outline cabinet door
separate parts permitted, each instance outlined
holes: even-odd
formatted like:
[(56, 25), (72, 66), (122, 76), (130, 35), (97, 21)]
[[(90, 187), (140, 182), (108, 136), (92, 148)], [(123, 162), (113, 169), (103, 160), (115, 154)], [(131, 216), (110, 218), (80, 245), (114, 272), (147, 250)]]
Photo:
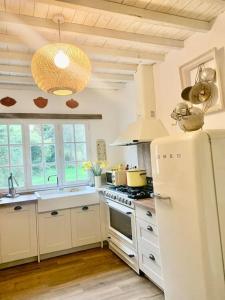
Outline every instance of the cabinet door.
[(35, 204), (18, 204), (14, 205), (11, 205), (0, 208), (0, 235), (1, 251), (2, 263), (13, 261), (30, 257), (37, 255), (37, 240), (36, 219)]
[(85, 206), (71, 209), (71, 213), (72, 235), (72, 246), (74, 247), (81, 246), (98, 242), (101, 240), (100, 235), (100, 222), (99, 205), (94, 205), (92, 206)]
[(40, 252), (41, 254), (68, 249), (71, 248), (71, 236), (70, 213), (70, 209), (62, 210), (48, 212), (39, 214), (39, 234)]

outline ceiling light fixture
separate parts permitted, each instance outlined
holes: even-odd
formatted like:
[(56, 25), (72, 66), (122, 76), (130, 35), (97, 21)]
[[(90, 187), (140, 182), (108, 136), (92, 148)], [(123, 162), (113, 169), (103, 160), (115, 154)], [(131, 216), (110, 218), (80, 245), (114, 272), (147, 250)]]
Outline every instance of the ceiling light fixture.
[(64, 17), (61, 15), (56, 15), (53, 19), (54, 22), (58, 24), (59, 38), (59, 43), (48, 44), (38, 49), (34, 54), (32, 58), (31, 69), (34, 80), (39, 88), (44, 91), (55, 95), (66, 96), (82, 91), (86, 87), (90, 77), (91, 71), (91, 64), (88, 57), (81, 49), (74, 45), (65, 43), (61, 43), (61, 35), (60, 26), (64, 21)]

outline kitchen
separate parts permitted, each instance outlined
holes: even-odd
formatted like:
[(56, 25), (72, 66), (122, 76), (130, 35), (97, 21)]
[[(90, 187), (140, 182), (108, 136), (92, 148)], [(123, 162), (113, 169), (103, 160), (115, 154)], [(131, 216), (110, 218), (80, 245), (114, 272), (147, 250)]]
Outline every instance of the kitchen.
[[(224, 129), (223, 91), (224, 81), (224, 16), (225, 6), (223, 1), (184, 1), (94, 1), (7, 1), (0, 2), (1, 25), (0, 76), (1, 172), (0, 177), (1, 193), (7, 193), (10, 170), (18, 182), (19, 188), (11, 177), (18, 193), (31, 193), (13, 198), (1, 197), (0, 238), (1, 286), (0, 299), (134, 299), (171, 300), (195, 300), (224, 299), (223, 245), (225, 241), (224, 234), (224, 214), (223, 187), (218, 178), (223, 178), (223, 160), (219, 156), (224, 146), (222, 133), (210, 136), (213, 152), (215, 171), (214, 178), (206, 162), (210, 161), (206, 132), (210, 129)], [(39, 81), (34, 81), (30, 69), (33, 53), (47, 43), (56, 43), (60, 40), (80, 46), (90, 59), (92, 67), (90, 84), (82, 91), (68, 96), (56, 96), (37, 87)], [(217, 102), (211, 112), (205, 113), (203, 131), (194, 131), (183, 135), (192, 136), (194, 141), (183, 140), (185, 150), (203, 145), (205, 152), (196, 156), (209, 176), (193, 171), (196, 161), (189, 156), (187, 165), (178, 149), (182, 146), (164, 138), (157, 143), (159, 136), (181, 134), (184, 107), (176, 106), (182, 101), (181, 92), (188, 86), (195, 84), (196, 67), (209, 63), (209, 67), (216, 70)], [(99, 159), (107, 161), (108, 165), (103, 172), (121, 164), (134, 168), (136, 166), (147, 171), (147, 180), (153, 176), (154, 196), (150, 186), (150, 198), (133, 202), (125, 194), (111, 189), (111, 196), (106, 194), (111, 185), (105, 188), (104, 177), (100, 188), (93, 188), (94, 180), (88, 180), (81, 165), (83, 161), (95, 161)], [(121, 227), (113, 222), (119, 216), (112, 214), (120, 205), (133, 223), (132, 244), (129, 231), (125, 244), (114, 234), (113, 225), (123, 230), (130, 229), (126, 222)], [(214, 199), (213, 180), (216, 178), (218, 203), (209, 200), (208, 208), (203, 205), (200, 194), (196, 197), (193, 177), (198, 176), (205, 189), (204, 197)], [(164, 187), (154, 171), (168, 164)], [(177, 182), (176, 190), (181, 194), (183, 214), (173, 197), (172, 187)], [(169, 210), (164, 209), (171, 201), (179, 214), (172, 216), (172, 222), (167, 223)], [(174, 155), (178, 160), (171, 165), (164, 155)], [(13, 152), (22, 154), (19, 162), (13, 163)], [(161, 125), (155, 130), (144, 122), (150, 121)], [(207, 221), (207, 227), (198, 227), (200, 218)], [(177, 126), (171, 117), (174, 109)], [(195, 200), (201, 204), (202, 210), (197, 209)], [(183, 184), (179, 173), (188, 180)], [(165, 227), (169, 233), (170, 241), (165, 235)], [(183, 169), (179, 170), (179, 158), (182, 162)], [(149, 140), (154, 140), (150, 152)], [(184, 201), (189, 193), (191, 201)], [(110, 212), (107, 201), (114, 210)], [(51, 22), (56, 15), (58, 22)], [(126, 202), (121, 205), (120, 198)], [(170, 147), (169, 153), (164, 147)], [(146, 137), (151, 132), (154, 136)], [(31, 194), (35, 190), (38, 194)]]

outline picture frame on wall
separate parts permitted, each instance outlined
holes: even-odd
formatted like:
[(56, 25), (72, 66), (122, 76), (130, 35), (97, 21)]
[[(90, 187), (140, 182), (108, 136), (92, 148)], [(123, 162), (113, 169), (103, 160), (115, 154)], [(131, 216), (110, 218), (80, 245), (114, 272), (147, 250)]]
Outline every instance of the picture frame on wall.
[(213, 48), (194, 59), (180, 66), (179, 70), (182, 90), (187, 87), (192, 86), (195, 84), (196, 76), (199, 69), (199, 66), (204, 65), (205, 68), (211, 68), (215, 70), (216, 72), (216, 78), (214, 84), (216, 85), (217, 89), (217, 95), (215, 100), (213, 104), (208, 110), (206, 113), (207, 114), (215, 113), (224, 110), (224, 103), (222, 87), (221, 80), (220, 63), (219, 61), (220, 59), (217, 48)]

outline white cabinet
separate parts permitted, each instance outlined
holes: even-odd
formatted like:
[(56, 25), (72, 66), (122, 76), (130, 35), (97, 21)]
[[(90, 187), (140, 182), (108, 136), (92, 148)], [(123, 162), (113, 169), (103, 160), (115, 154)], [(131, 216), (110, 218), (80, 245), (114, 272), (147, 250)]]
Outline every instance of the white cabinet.
[(139, 268), (154, 282), (160, 287), (163, 288), (163, 277), (162, 273), (160, 251), (159, 247), (158, 230), (155, 212), (146, 208), (142, 207), (136, 207), (136, 222), (137, 230), (138, 246)]
[(30, 257), (37, 256), (37, 236), (35, 204), (23, 204), (17, 203), (19, 204), (2, 206), (0, 209), (0, 234), (1, 256), (1, 262), (3, 263), (22, 259)]
[(70, 213), (70, 209), (65, 209), (63, 210), (56, 210), (39, 214), (38, 219), (39, 217), (39, 238), (40, 254), (48, 253), (56, 251), (64, 250), (70, 248), (71, 248), (71, 232)]
[(72, 246), (74, 247), (81, 246), (98, 242), (101, 240), (100, 227), (100, 220), (99, 205), (92, 205), (88, 206), (84, 206), (76, 208), (71, 209), (71, 214), (72, 242)]

